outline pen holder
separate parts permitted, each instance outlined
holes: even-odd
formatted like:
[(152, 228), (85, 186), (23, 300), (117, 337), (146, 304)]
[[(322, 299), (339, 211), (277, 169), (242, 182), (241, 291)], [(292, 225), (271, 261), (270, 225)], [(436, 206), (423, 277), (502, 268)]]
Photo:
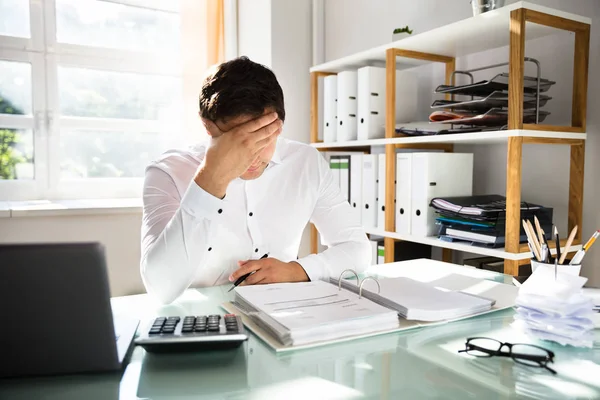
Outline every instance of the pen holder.
[[(566, 259), (564, 263), (557, 266), (557, 271), (565, 273), (572, 275), (579, 276), (581, 269), (581, 264), (577, 265), (569, 265), (570, 260)], [(545, 268), (549, 268), (554, 272), (555, 263), (545, 263), (539, 262), (534, 258), (530, 260), (531, 264), (532, 273), (539, 267)]]

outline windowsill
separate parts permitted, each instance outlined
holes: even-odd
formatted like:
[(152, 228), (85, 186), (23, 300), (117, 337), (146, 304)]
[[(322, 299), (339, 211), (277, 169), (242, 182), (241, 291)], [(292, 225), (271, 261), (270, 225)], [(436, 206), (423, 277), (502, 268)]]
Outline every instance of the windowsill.
[(133, 214), (140, 213), (142, 209), (142, 200), (139, 198), (126, 198), (122, 199), (100, 199), (78, 200), (53, 200), (17, 201), (0, 201), (0, 218), (32, 217), (67, 216), (90, 215), (125, 214)]

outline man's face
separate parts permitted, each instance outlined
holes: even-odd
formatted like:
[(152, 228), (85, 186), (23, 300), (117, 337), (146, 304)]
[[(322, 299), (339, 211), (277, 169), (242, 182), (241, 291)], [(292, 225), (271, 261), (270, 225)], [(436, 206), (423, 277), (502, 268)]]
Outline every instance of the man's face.
[[(241, 179), (248, 180), (256, 179), (261, 176), (271, 160), (276, 147), (276, 138), (271, 144), (264, 148), (250, 166), (240, 177)], [(225, 121), (219, 120), (215, 122), (218, 127), (221, 131), (226, 132), (236, 127), (257, 117), (242, 115)], [(264, 115), (275, 111), (271, 109), (267, 109)]]

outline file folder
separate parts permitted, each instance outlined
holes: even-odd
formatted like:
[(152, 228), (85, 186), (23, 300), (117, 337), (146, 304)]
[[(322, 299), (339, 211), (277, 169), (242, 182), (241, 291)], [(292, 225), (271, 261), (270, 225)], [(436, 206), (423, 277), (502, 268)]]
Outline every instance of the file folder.
[(412, 199), (411, 234), (415, 236), (431, 236), (437, 233), (435, 222), (436, 215), (435, 211), (430, 205), (431, 200), (436, 197), (465, 196), (472, 196), (473, 172), (473, 154), (469, 153), (412, 153), (411, 179)]
[(339, 169), (340, 185), (340, 189), (345, 198), (349, 203), (350, 199), (350, 173), (349, 169), (350, 163), (350, 154), (346, 155), (338, 156), (339, 160)]
[(337, 75), (331, 75), (324, 78), (323, 109), (324, 124), (323, 129), (323, 141), (326, 143), (336, 142), (337, 126)]
[(411, 227), (412, 205), (411, 193), (412, 165), (413, 153), (398, 153), (396, 156), (396, 194), (395, 217), (395, 231), (402, 234), (411, 234)]
[(349, 141), (357, 139), (357, 78), (357, 71), (343, 71), (337, 74), (337, 110), (338, 122), (336, 136), (338, 142)]
[[(365, 140), (385, 137), (386, 89), (386, 68), (368, 66), (357, 70), (357, 136), (358, 140)], [(410, 71), (397, 71), (395, 92), (396, 96), (395, 118), (396, 122), (411, 122), (417, 120), (417, 86), (418, 80), (416, 74)]]
[(381, 230), (385, 230), (385, 198), (386, 176), (386, 158), (385, 154), (378, 154), (378, 178), (377, 184), (378, 188), (377, 197), (377, 228)]
[(362, 197), (362, 162), (363, 154), (354, 154), (350, 156), (350, 204), (352, 208), (355, 221), (362, 224), (362, 206), (363, 202)]
[(362, 200), (363, 204), (362, 211), (362, 226), (365, 228), (377, 228), (377, 200), (378, 185), (377, 181), (378, 171), (378, 154), (366, 154), (362, 156)]

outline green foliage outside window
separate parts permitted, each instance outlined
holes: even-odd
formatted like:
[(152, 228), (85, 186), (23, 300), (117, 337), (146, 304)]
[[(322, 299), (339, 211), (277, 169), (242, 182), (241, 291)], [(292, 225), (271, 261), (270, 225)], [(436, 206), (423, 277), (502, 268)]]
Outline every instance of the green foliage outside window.
[[(0, 129), (0, 179), (8, 180), (9, 179), (16, 179), (16, 165), (27, 161), (21, 152), (17, 149), (17, 145), (20, 143), (21, 139), (19, 132), (14, 129), (8, 129)], [(24, 113), (15, 107), (0, 94), (0, 114), (22, 114)]]

